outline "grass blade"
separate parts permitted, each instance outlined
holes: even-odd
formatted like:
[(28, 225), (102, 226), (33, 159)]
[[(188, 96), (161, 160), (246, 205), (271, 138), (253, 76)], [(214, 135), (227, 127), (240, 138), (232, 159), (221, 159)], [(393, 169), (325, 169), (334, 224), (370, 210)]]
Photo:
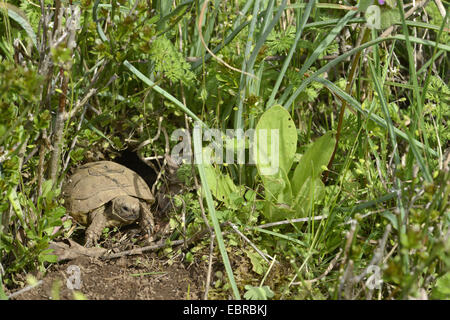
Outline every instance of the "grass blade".
[[(357, 111), (365, 117), (367, 117), (382, 127), (386, 129), (388, 128), (386, 121), (382, 118), (376, 114), (370, 113), (362, 108), (360, 103), (355, 99), (333, 83), (326, 79), (318, 78), (315, 80), (325, 85), (329, 90), (333, 92), (344, 100)], [(412, 142), (418, 147), (426, 151), (432, 155), (437, 157), (438, 153), (434, 150), (426, 146), (416, 139), (412, 139)], [(395, 134), (400, 137), (406, 140), (409, 140), (408, 135), (402, 131), (395, 127), (393, 129)]]
[[(394, 128), (389, 112), (387, 103), (385, 98), (383, 89), (378, 79), (373, 63), (369, 59), (368, 61), (369, 65), (375, 87), (384, 115), (386, 119), (387, 127), (389, 134), (393, 147), (393, 151), (395, 164), (395, 168), (400, 168), (401, 164), (400, 157), (398, 151), (398, 146), (395, 133)], [(397, 206), (399, 207), (398, 224), (399, 239), (403, 239), (406, 235), (407, 214), (403, 203), (402, 194), (402, 182), (399, 178), (394, 175), (394, 187), (397, 194)], [(407, 249), (400, 250), (403, 262), (402, 266), (405, 273), (409, 272), (409, 254)], [(403, 247), (401, 240), (400, 242), (400, 247)]]
[(143, 74), (132, 65), (126, 60), (125, 59), (124, 64), (124, 65), (134, 74), (141, 80), (148, 85), (154, 90), (165, 97), (167, 99), (174, 103), (177, 106), (184, 112), (194, 119), (199, 122), (205, 127), (207, 127), (205, 123), (199, 118), (181, 102), (169, 93), (157, 85), (151, 80)]
[(277, 93), (285, 74), (288, 67), (295, 51), (298, 43), (300, 39), (307, 20), (308, 20), (312, 9), (316, 2), (315, 0), (311, 0), (308, 4), (302, 18), (302, 21), (297, 30), (296, 36), (293, 44), (284, 63), (270, 97), (266, 105), (266, 109), (269, 109), (274, 103), (276, 93)]
[(236, 299), (240, 299), (239, 291), (236, 284), (231, 266), (225, 246), (223, 239), (221, 230), (220, 225), (217, 218), (213, 201), (212, 195), (208, 185), (206, 175), (205, 168), (202, 162), (202, 158), (203, 152), (202, 147), (201, 130), (199, 126), (194, 129), (193, 138), (195, 159), (199, 173), (202, 185), (202, 190), (206, 198), (209, 214), (211, 218), (217, 241), (218, 245), (222, 258), (234, 295)]
[(309, 58), (305, 62), (299, 72), (302, 77), (303, 75), (317, 59), (319, 56), (328, 46), (338, 35), (341, 31), (348, 23), (349, 21), (356, 13), (355, 11), (349, 11), (338, 23), (329, 33), (313, 52)]
[(22, 10), (15, 6), (11, 4), (7, 3), (0, 3), (0, 9), (3, 9), (7, 11), (9, 17), (20, 25), (25, 31), (32, 41), (33, 45), (37, 48), (37, 40), (35, 32), (34, 32), (32, 27)]
[[(248, 58), (252, 49), (253, 43), (253, 35), (256, 28), (256, 23), (258, 19), (258, 13), (259, 7), (261, 0), (255, 0), (253, 11), (252, 18), (250, 25), (245, 49), (244, 58), (242, 64), (241, 70), (246, 72), (250, 71), (250, 59)], [(248, 79), (242, 72), (241, 74), (240, 81), (236, 105), (237, 105), (237, 109), (235, 113), (234, 128), (238, 130), (243, 128), (243, 103), (245, 99), (245, 90), (248, 80)]]
[[(367, 42), (358, 47), (354, 48), (334, 59), (318, 70), (308, 78), (305, 79), (284, 105), (285, 108), (289, 108), (293, 103), (298, 96), (312, 81), (317, 80), (320, 75), (325, 72), (329, 70), (337, 65), (348, 57), (351, 56), (357, 52), (365, 49), (372, 46), (385, 41), (400, 40), (405, 40), (405, 38), (402, 34), (384, 38), (378, 38), (369, 42)], [(437, 45), (438, 48), (446, 51), (450, 51), (450, 46), (442, 44), (437, 44), (433, 41), (425, 40), (413, 37), (409, 37), (409, 40), (415, 43), (432, 46)]]

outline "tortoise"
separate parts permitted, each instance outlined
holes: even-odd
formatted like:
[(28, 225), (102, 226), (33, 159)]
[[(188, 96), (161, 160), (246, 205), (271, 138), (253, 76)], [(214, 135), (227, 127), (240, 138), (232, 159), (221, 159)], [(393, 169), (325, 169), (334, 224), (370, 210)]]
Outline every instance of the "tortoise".
[(126, 167), (117, 163), (109, 161), (96, 161), (80, 166), (66, 182), (63, 188), (63, 196), (65, 200), (65, 205), (70, 215), (81, 224), (87, 226), (85, 246), (90, 247), (96, 244), (99, 239), (104, 228), (109, 227), (128, 225), (138, 220), (142, 230), (151, 237), (154, 230), (153, 216), (149, 208), (155, 199), (145, 181), (137, 173)]

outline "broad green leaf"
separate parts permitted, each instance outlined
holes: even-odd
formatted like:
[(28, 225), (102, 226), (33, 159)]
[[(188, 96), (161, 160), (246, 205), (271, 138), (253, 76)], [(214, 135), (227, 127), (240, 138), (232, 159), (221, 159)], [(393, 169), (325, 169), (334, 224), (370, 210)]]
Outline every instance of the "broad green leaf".
[(230, 208), (236, 209), (236, 204), (235, 206), (233, 199), (229, 196), (232, 194), (240, 194), (243, 196), (242, 188), (238, 188), (234, 183), (229, 175), (225, 173), (222, 173), (219, 167), (215, 167), (211, 164), (210, 157), (211, 148), (205, 147), (203, 150), (203, 162), (207, 181), (211, 191), (214, 197), (219, 200), (223, 202)]
[(275, 105), (266, 111), (261, 117), (256, 126), (253, 147), (253, 155), (260, 175), (265, 176), (278, 175), (278, 168), (282, 168), (284, 172), (288, 173), (292, 165), (296, 150), (297, 144), (297, 133), (295, 125), (288, 111), (280, 105)]
[(262, 180), (265, 188), (265, 193), (266, 197), (274, 198), (280, 201), (285, 202), (291, 200), (292, 196), (291, 186), (287, 175), (285, 171), (281, 167), (277, 174), (273, 175), (262, 176)]
[(264, 272), (264, 268), (261, 262), (262, 262), (262, 258), (255, 252), (251, 250), (245, 250), (246, 255), (248, 256), (251, 261), (252, 266), (252, 270), (256, 273), (260, 275), (262, 275)]
[(0, 278), (0, 300), (7, 300), (8, 298), (8, 297), (5, 292), (3, 288), (3, 285), (1, 277)]
[(246, 201), (252, 202), (255, 201), (257, 193), (254, 190), (250, 189), (248, 190), (247, 190), (244, 196)]
[(37, 44), (36, 35), (31, 25), (28, 20), (26, 15), (21, 9), (14, 5), (7, 3), (0, 3), (0, 9), (4, 9), (8, 11), (7, 12), (10, 18), (17, 22), (25, 31), (32, 41), (35, 47), (37, 47)]
[(317, 203), (322, 200), (325, 195), (325, 186), (322, 181), (319, 177), (313, 178), (309, 176), (302, 186), (300, 191), (295, 195), (294, 204), (295, 212), (294, 216), (288, 218), (296, 218), (303, 217), (307, 216), (312, 208), (313, 204)]
[(435, 288), (433, 289), (432, 296), (433, 299), (437, 299), (446, 300), (450, 299), (450, 272), (447, 272), (446, 274), (438, 278), (436, 282)]
[(58, 258), (55, 254), (51, 254), (53, 250), (54, 249), (49, 249), (47, 250), (43, 250), (38, 257), (39, 262), (47, 262), (56, 263)]
[(42, 185), (42, 197), (45, 198), (50, 198), (49, 195), (52, 189), (53, 182), (50, 180), (45, 180)]
[(318, 139), (309, 147), (300, 160), (296, 168), (291, 181), (293, 195), (297, 195), (308, 178), (312, 180), (319, 177), (330, 160), (335, 144), (335, 136), (331, 131)]
[(255, 287), (257, 286), (246, 285), (245, 288), (248, 291), (244, 294), (244, 298), (247, 300), (267, 300), (268, 298), (272, 298), (274, 295), (273, 291), (267, 286), (261, 286)]
[(291, 185), (288, 177), (284, 169), (280, 168), (276, 175), (270, 175), (262, 176), (262, 180), (265, 188), (265, 208), (263, 212), (266, 217), (269, 221), (274, 221), (290, 217), (294, 213), (291, 209), (291, 204), (293, 199)]
[(291, 216), (293, 212), (291, 208), (292, 198), (292, 190), (288, 175), (292, 165), (296, 151), (297, 145), (297, 133), (295, 125), (288, 111), (278, 104), (265, 111), (259, 120), (254, 133), (253, 154), (260, 175), (265, 188), (265, 205), (264, 214), (269, 221), (283, 219), (287, 216)]
[(299, 215), (297, 213), (292, 206), (291, 202), (287, 204), (288, 203), (278, 203), (274, 201), (269, 201), (269, 200), (265, 202), (265, 206), (263, 212), (264, 216), (268, 219), (267, 220), (271, 222), (295, 218)]
[(13, 209), (21, 221), (23, 222), (23, 213), (18, 197), (17, 193), (14, 189), (10, 189), (8, 193), (8, 198), (10, 202)]

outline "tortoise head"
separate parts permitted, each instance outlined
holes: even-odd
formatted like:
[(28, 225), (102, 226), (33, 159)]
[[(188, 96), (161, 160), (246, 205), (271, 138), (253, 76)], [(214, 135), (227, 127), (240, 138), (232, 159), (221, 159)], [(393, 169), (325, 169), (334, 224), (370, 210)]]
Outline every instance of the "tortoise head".
[(117, 197), (112, 200), (112, 208), (111, 212), (114, 219), (121, 221), (125, 223), (130, 223), (137, 220), (140, 215), (140, 202), (137, 198), (130, 196), (126, 195), (122, 195)]

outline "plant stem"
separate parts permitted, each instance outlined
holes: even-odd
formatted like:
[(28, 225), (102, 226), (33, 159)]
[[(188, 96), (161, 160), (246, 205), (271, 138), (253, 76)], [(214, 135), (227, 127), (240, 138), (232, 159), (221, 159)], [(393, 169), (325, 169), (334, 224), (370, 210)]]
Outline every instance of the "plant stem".
[(60, 73), (62, 80), (61, 94), (60, 95), (58, 112), (56, 118), (53, 136), (52, 146), (53, 150), (50, 165), (50, 178), (55, 186), (56, 182), (60, 159), (61, 151), (63, 141), (63, 137), (65, 114), (65, 110), (66, 100), (68, 85), (68, 77), (64, 73), (64, 68), (60, 67)]
[[(328, 177), (328, 173), (331, 169), (335, 156), (338, 147), (340, 135), (342, 130), (343, 118), (344, 118), (345, 110), (347, 104), (345, 100), (342, 100), (342, 103), (338, 121), (336, 136), (336, 141), (334, 149), (332, 155), (328, 164), (328, 170), (324, 172), (323, 181), (325, 183)], [(351, 95), (352, 85), (353, 87), (354, 78), (356, 71), (358, 67), (360, 56), (362, 51), (358, 51), (355, 55), (353, 59), (351, 69), (347, 81), (346, 92)], [(355, 46), (359, 46), (364, 43), (368, 40), (370, 33), (370, 29), (365, 27), (361, 32), (362, 36), (362, 40)]]

